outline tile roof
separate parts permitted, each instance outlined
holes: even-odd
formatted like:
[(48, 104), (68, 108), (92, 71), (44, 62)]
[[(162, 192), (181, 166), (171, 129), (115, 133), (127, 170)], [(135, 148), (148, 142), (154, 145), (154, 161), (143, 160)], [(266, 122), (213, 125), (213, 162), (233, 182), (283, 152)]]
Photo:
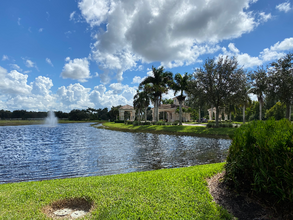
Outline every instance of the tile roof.
[(133, 106), (127, 105), (123, 105), (125, 106), (120, 107), (120, 109), (125, 109), (130, 110), (128, 109), (134, 110)]

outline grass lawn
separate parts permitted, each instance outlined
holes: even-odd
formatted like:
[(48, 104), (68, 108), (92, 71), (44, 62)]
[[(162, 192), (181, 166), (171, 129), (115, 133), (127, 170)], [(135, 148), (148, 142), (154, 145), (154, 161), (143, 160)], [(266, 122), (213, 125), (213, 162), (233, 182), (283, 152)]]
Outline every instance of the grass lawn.
[(228, 212), (216, 204), (209, 193), (205, 179), (223, 170), (224, 163), (202, 165), (191, 167), (170, 169), (105, 176), (88, 177), (52, 180), (32, 182), (25, 182), (5, 184), (0, 184), (0, 219), (46, 219), (46, 215), (42, 213), (42, 208), (60, 199), (83, 198), (93, 203), (94, 209), (84, 218), (95, 219), (199, 219), (230, 219), (232, 218)]
[(102, 124), (107, 128), (107, 129), (125, 131), (144, 132), (149, 132), (167, 134), (174, 134), (189, 135), (200, 136), (209, 137), (228, 138), (234, 134), (236, 128), (227, 128), (229, 127), (221, 128), (208, 128), (200, 126), (182, 126), (160, 125), (142, 125), (136, 126), (130, 125), (126, 125), (123, 123), (106, 122)]

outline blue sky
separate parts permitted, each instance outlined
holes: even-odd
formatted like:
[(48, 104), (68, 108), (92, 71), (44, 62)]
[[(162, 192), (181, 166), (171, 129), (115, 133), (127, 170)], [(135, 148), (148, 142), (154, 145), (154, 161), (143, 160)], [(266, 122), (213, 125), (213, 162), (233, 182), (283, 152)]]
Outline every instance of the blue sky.
[[(150, 67), (164, 66), (166, 70), (176, 73), (192, 73), (195, 68), (200, 67), (205, 59), (222, 55), (237, 56), (240, 65), (251, 71), (259, 65), (266, 65), (293, 50), (293, 16), (292, 1), (276, 0), (199, 0), (195, 1), (157, 0), (126, 1), (110, 0), (47, 0), (37, 1), (10, 0), (0, 2), (0, 77), (0, 109), (12, 110), (21, 109), (37, 111), (59, 110), (68, 112), (73, 109), (101, 108), (128, 104), (132, 105), (132, 99), (141, 80), (151, 74)], [(175, 94), (171, 91), (164, 97), (171, 98)]]

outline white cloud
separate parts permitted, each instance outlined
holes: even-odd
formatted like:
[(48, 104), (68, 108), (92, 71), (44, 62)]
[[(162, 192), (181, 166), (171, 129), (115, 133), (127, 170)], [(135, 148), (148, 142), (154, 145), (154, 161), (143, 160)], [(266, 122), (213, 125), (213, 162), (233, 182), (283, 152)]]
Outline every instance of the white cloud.
[(50, 90), (53, 85), (52, 80), (50, 78), (42, 76), (38, 76), (35, 80), (31, 85), (32, 85), (32, 93), (38, 95), (46, 96), (50, 95)]
[(28, 75), (25, 75), (15, 70), (12, 70), (12, 71), (8, 73), (7, 70), (0, 66), (0, 75), (1, 79), (0, 84), (0, 93), (3, 94), (10, 95), (25, 94), (29, 94), (32, 88), (30, 87), (32, 86), (27, 85), (27, 81)]
[(73, 11), (70, 15), (70, 20), (69, 18), (70, 21), (73, 20), (74, 16), (76, 12), (77, 11)]
[(3, 55), (2, 60), (2, 61), (9, 60), (8, 56), (7, 55)]
[(22, 25), (20, 24), (21, 18), (18, 18), (18, 22), (17, 20), (18, 25)]
[(266, 22), (270, 19), (272, 18), (271, 13), (267, 14), (264, 13), (264, 12), (260, 12), (262, 13), (259, 13), (260, 17), (260, 21), (262, 22)]
[(27, 80), (28, 76), (13, 70), (9, 72), (7, 70), (0, 66), (0, 76), (2, 80), (0, 82), (0, 108), (3, 108), (11, 110), (20, 109), (25, 109), (31, 111), (48, 111), (49, 109), (58, 110), (69, 112), (73, 109), (85, 109), (89, 107), (96, 108), (102, 108), (127, 104), (132, 105), (133, 101), (133, 96), (135, 95), (137, 87), (132, 87), (118, 83), (114, 83), (110, 85), (109, 90), (103, 84), (96, 86), (93, 90), (85, 87), (78, 83), (67, 86), (60, 86), (54, 95), (51, 90), (53, 83), (50, 78), (43, 76), (36, 77), (34, 81), (28, 84)]
[(81, 82), (86, 82), (88, 78), (91, 78), (90, 74), (89, 65), (87, 58), (79, 59), (77, 58), (71, 61), (69, 57), (67, 57), (66, 60), (68, 63), (65, 64), (61, 73), (61, 76), (64, 78), (68, 78), (80, 81)]
[(261, 65), (266, 62), (276, 60), (280, 58), (285, 55), (285, 51), (292, 50), (293, 48), (293, 38), (287, 38), (282, 41), (275, 44), (269, 48), (265, 48), (262, 52), (261, 51), (258, 57), (251, 57), (249, 54), (245, 53), (240, 53), (239, 49), (235, 47), (236, 46), (232, 43), (231, 42), (228, 46), (229, 50), (227, 50), (224, 46), (222, 49), (223, 54), (219, 54), (219, 56), (224, 55), (231, 56), (229, 57), (236, 56), (239, 64), (245, 68), (249, 68)]
[[(238, 38), (243, 34), (251, 32), (259, 23), (255, 18), (259, 15), (249, 10), (250, 4), (257, 1), (245, 0), (241, 1), (229, 0), (218, 1), (216, 0), (202, 1), (176, 0), (152, 0), (130, 1), (106, 0), (81, 0), (78, 5), (82, 15), (86, 21), (92, 28), (106, 23), (106, 31), (101, 30), (95, 35), (96, 43), (92, 45), (92, 52), (93, 58), (102, 69), (109, 69), (108, 74), (116, 73), (116, 78), (120, 83), (123, 78), (123, 72), (130, 69), (136, 68), (138, 61), (144, 62), (162, 62), (160, 64), (170, 68), (202, 62), (197, 58), (201, 55), (215, 52), (220, 49), (216, 44), (222, 40)], [(268, 15), (262, 14), (263, 20), (268, 19)]]
[(291, 11), (290, 2), (288, 1), (283, 3), (282, 3), (276, 6), (276, 10), (277, 9), (280, 11), (284, 11), (286, 14), (290, 9)]
[(26, 66), (30, 68), (34, 67), (35, 63), (30, 60), (26, 60), (25, 63)]
[(86, 88), (81, 85), (82, 84), (77, 83), (75, 84), (71, 84), (67, 87), (63, 86), (58, 89), (56, 94), (57, 96), (57, 101), (58, 101), (61, 108), (67, 110), (65, 111), (69, 111), (73, 109), (79, 109), (91, 107), (94, 107), (94, 104), (90, 102), (89, 97), (90, 88)]
[(39, 28), (39, 32), (42, 32), (44, 29), (45, 28)]
[(282, 41), (283, 42), (277, 42), (273, 47), (272, 45), (271, 50), (282, 51), (289, 50), (293, 49), (293, 37), (291, 38), (287, 38)]
[(141, 78), (140, 76), (136, 76), (132, 79), (134, 80), (130, 83), (133, 84), (138, 84), (142, 82), (146, 77)]
[(9, 64), (10, 67), (15, 70), (22, 71), (22, 69), (16, 64)]
[(50, 59), (48, 58), (46, 58), (46, 62), (52, 66), (53, 68), (53, 65)]

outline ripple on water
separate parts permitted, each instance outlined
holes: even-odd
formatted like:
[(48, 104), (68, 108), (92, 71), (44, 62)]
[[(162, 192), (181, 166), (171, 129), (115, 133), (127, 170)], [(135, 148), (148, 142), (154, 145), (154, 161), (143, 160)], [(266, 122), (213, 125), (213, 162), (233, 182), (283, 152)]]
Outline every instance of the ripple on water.
[(169, 135), (162, 134), (140, 133), (120, 132), (103, 129), (98, 129), (91, 127), (89, 123), (80, 123), (76, 124), (60, 124), (56, 127), (47, 127), (39, 125), (21, 126), (13, 126), (1, 127), (0, 138), (0, 183), (37, 180), (84, 176), (105, 175), (141, 171), (153, 170), (165, 168), (180, 167), (190, 166), (200, 164), (220, 162), (224, 161), (226, 157), (228, 148), (231, 144), (231, 140), (198, 137)]

